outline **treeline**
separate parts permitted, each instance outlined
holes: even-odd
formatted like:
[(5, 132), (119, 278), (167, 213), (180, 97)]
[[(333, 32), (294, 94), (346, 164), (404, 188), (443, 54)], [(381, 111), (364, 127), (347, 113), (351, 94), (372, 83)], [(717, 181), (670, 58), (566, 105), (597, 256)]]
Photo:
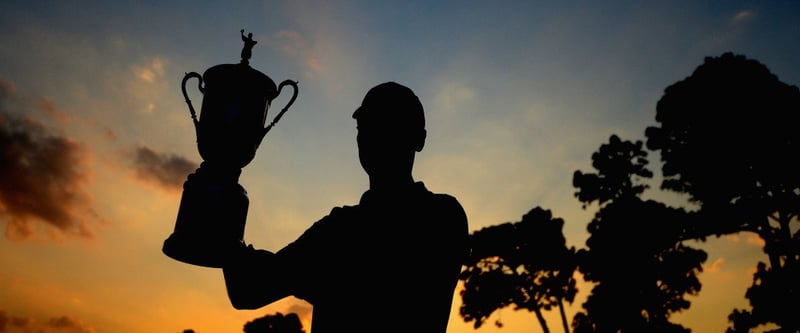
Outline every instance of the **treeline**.
[[(285, 315), (280, 312), (276, 312), (275, 314), (267, 314), (261, 317), (256, 318), (251, 321), (246, 322), (243, 327), (243, 333), (306, 333), (298, 316), (296, 313), (289, 313)], [(184, 333), (197, 333), (192, 329), (186, 329), (181, 332)]]
[[(751, 287), (742, 292), (751, 304), (749, 309), (730, 309), (728, 333), (749, 332), (756, 328), (769, 332), (800, 332), (800, 223), (797, 216), (800, 205), (800, 114), (800, 92), (796, 86), (783, 83), (762, 63), (730, 52), (717, 57), (709, 57), (686, 78), (667, 87), (657, 104), (655, 119), (658, 125), (644, 129), (645, 139), (632, 141), (613, 135), (592, 156), (592, 172), (574, 171), (575, 197), (587, 208), (598, 209), (586, 228), (590, 235), (582, 249), (568, 248), (562, 230), (564, 221), (542, 207), (535, 207), (520, 220), (484, 228), (471, 234), (473, 252), (461, 276), (464, 283), (460, 316), (480, 328), (494, 311), (509, 306), (534, 313), (544, 332), (551, 332), (542, 311), (560, 310), (562, 331), (578, 333), (605, 332), (691, 332), (688, 328), (670, 321), (671, 314), (691, 308), (686, 296), (700, 294), (701, 286), (698, 277), (707, 258), (706, 251), (686, 245), (722, 235), (751, 232), (762, 238), (769, 262), (758, 264)], [(652, 153), (660, 155), (661, 190), (683, 194), (687, 201), (676, 205), (643, 198), (654, 175), (649, 159)], [(573, 303), (576, 293), (576, 271), (593, 286), (579, 313), (567, 319), (563, 303)]]

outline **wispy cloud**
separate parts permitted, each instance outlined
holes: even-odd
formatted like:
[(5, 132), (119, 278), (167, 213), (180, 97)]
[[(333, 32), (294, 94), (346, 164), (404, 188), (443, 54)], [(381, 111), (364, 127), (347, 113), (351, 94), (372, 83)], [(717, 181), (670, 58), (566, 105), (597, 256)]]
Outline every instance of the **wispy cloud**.
[(41, 123), (30, 117), (19, 116), (26, 110), (14, 110), (19, 112), (12, 112), (6, 109), (7, 104), (23, 108), (36, 106), (8, 103), (15, 99), (15, 91), (5, 84), (0, 87), (0, 127), (0, 218), (7, 221), (5, 235), (12, 239), (26, 239), (36, 232), (36, 226), (41, 223), (55, 228), (51, 236), (59, 236), (63, 234), (75, 235), (84, 238), (91, 238), (93, 233), (88, 222), (95, 220), (101, 220), (93, 208), (92, 199), (88, 189), (91, 179), (91, 153), (87, 146), (71, 138), (55, 134)]
[(476, 94), (474, 90), (466, 85), (459, 82), (449, 82), (442, 84), (440, 89), (433, 98), (434, 108), (443, 112), (447, 112), (448, 116), (465, 109), (470, 109), (465, 107), (474, 102), (476, 98)]
[(157, 107), (155, 101), (159, 100), (161, 95), (164, 91), (168, 91), (166, 87), (167, 83), (164, 76), (168, 61), (160, 57), (153, 57), (144, 63), (130, 66), (131, 78), (128, 83), (128, 93), (131, 97), (135, 98), (137, 103), (141, 103), (140, 110), (149, 113), (154, 111)]
[(151, 59), (149, 63), (143, 66), (139, 65), (132, 66), (132, 70), (137, 78), (147, 83), (154, 83), (163, 76), (164, 72), (164, 65), (161, 59), (156, 57)]
[(765, 246), (765, 242), (759, 235), (754, 233), (751, 233), (746, 236), (745, 242), (749, 245), (753, 245), (759, 248), (763, 248)]
[(721, 271), (725, 263), (725, 259), (723, 258), (718, 258), (718, 259), (713, 262), (713, 263), (706, 265), (704, 265), (704, 270), (709, 273)]
[(322, 66), (314, 49), (311, 44), (303, 35), (296, 31), (290, 30), (284, 30), (274, 33), (265, 43), (279, 50), (292, 58), (297, 59), (306, 70), (304, 74), (306, 78), (312, 78), (325, 70)]
[(168, 190), (180, 189), (188, 174), (194, 171), (199, 165), (195, 162), (191, 161), (184, 157), (174, 154), (161, 153), (145, 146), (138, 146), (133, 152), (131, 158), (131, 165), (138, 179)]
[(733, 21), (738, 22), (744, 21), (752, 19), (755, 15), (752, 11), (744, 10), (741, 11), (736, 13), (733, 17)]
[(70, 116), (63, 112), (57, 109), (51, 100), (46, 98), (41, 98), (36, 102), (36, 106), (43, 111), (51, 117), (59, 121), (63, 122), (67, 122), (73, 120)]

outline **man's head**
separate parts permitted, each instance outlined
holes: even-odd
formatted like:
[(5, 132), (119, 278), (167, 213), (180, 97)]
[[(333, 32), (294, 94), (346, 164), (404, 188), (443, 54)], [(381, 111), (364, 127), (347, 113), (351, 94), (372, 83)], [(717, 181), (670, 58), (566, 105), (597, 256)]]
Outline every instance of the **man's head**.
[(418, 98), (410, 88), (394, 82), (387, 82), (377, 85), (369, 90), (363, 100), (361, 105), (353, 114), (353, 118), (357, 120), (359, 155), (362, 165), (371, 176), (378, 172), (399, 173), (406, 169), (409, 174), (413, 161), (414, 153), (421, 151), (424, 145), (426, 136), (424, 109)]

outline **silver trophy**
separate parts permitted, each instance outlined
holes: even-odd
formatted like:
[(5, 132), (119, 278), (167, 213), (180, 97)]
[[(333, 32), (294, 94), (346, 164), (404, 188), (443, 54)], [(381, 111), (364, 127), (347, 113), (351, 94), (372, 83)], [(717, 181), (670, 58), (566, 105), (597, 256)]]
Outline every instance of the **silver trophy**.
[[(256, 44), (251, 33), (245, 36), (242, 29), (243, 46), (240, 63), (234, 64), (220, 64), (207, 69), (202, 76), (195, 72), (186, 73), (182, 81), (182, 91), (195, 126), (199, 153), (203, 161), (195, 173), (190, 174), (184, 184), (182, 196), (173, 233), (165, 240), (162, 250), (166, 255), (178, 261), (205, 267), (221, 268), (226, 252), (242, 244), (249, 201), (246, 190), (237, 182), (242, 169), (253, 160), (257, 149), (265, 136), (294, 102), (298, 93), (297, 81), (286, 80), (277, 85), (268, 76), (248, 66), (252, 48)], [(270, 104), (287, 85), (293, 89), (291, 98), (270, 123), (265, 125)], [(203, 98), (199, 121), (186, 90), (186, 83), (196, 77)]]

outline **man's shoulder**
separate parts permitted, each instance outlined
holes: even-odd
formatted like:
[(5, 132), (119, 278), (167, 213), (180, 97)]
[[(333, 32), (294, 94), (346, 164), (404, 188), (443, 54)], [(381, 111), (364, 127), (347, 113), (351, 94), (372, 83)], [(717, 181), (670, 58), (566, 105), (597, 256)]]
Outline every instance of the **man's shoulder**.
[(348, 216), (357, 210), (357, 206), (351, 205), (342, 205), (344, 206), (339, 206), (333, 207), (327, 217), (335, 217), (333, 218), (344, 216)]
[(456, 197), (450, 194), (446, 193), (430, 192), (430, 199), (435, 205), (454, 208), (463, 209), (461, 204)]
[(438, 216), (437, 219), (442, 220), (450, 221), (452, 226), (458, 228), (467, 228), (467, 218), (466, 213), (463, 207), (456, 197), (450, 194), (444, 193), (434, 193), (432, 192), (427, 210), (429, 214), (434, 214)]
[(356, 210), (356, 206), (337, 206), (332, 208), (330, 212), (312, 224), (304, 233), (304, 235), (313, 235), (311, 234), (320, 235), (330, 235), (340, 228), (342, 222), (345, 221), (351, 220), (353, 216), (353, 212)]
[(422, 192), (426, 193), (431, 199), (433, 201), (439, 204), (445, 205), (449, 205), (461, 207), (460, 203), (456, 197), (450, 194), (441, 192), (435, 192), (426, 187), (426, 185), (422, 182), (418, 182), (418, 188), (422, 190)]
[(435, 200), (444, 204), (449, 204), (461, 206), (461, 205), (457, 198), (454, 196), (450, 194), (444, 193), (436, 193), (432, 192), (433, 200)]

